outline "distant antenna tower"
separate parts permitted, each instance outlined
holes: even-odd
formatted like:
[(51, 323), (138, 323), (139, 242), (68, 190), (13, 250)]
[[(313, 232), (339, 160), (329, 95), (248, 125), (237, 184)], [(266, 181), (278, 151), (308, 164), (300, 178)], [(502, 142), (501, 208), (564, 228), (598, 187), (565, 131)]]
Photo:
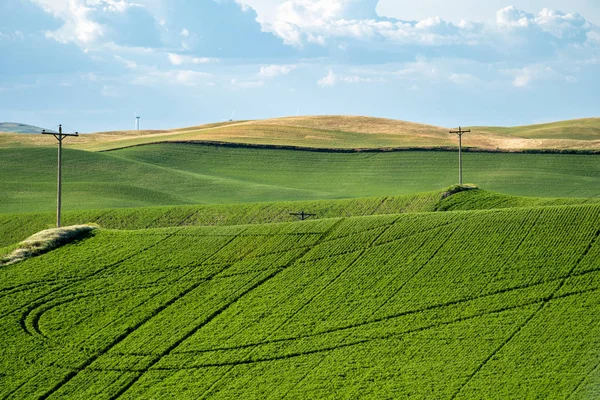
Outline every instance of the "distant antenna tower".
[(236, 110), (234, 109), (231, 113), (229, 119), (228, 119), (230, 122), (233, 121), (233, 117)]
[(139, 111), (135, 113), (135, 126), (136, 130), (140, 131), (140, 118)]

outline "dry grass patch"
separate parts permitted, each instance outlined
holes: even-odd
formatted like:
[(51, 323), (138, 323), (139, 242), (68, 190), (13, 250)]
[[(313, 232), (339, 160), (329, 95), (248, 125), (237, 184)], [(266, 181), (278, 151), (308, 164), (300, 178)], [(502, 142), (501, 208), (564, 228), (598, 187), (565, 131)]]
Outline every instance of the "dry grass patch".
[(99, 227), (92, 225), (78, 225), (73, 226), (50, 229), (39, 232), (31, 236), (17, 245), (17, 248), (7, 255), (0, 257), (0, 266), (7, 266), (40, 255), (77, 240), (84, 238), (92, 231)]
[(447, 135), (448, 129), (435, 126), (391, 119), (357, 116), (304, 116), (302, 117), (289, 117), (255, 121), (248, 122), (248, 124), (275, 125), (299, 127), (324, 130), (359, 133), (372, 134), (392, 134), (396, 135), (409, 134), (426, 134), (430, 136), (434, 136)]

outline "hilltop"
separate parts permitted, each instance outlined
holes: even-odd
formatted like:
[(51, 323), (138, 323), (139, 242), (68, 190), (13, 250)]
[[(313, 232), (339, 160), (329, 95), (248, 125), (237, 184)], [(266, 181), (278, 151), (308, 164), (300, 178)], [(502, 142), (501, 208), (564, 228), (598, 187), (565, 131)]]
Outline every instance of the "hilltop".
[(600, 118), (586, 118), (584, 119), (579, 119), (540, 124), (512, 127), (489, 127), (485, 126), (471, 127), (471, 129), (478, 131), (505, 134), (516, 137), (532, 139), (552, 139), (575, 140), (600, 141)]
[(37, 134), (41, 133), (44, 128), (39, 127), (31, 125), (21, 123), (5, 122), (0, 122), (0, 132), (10, 133), (25, 134)]
[[(261, 120), (224, 122), (169, 130), (159, 130), (104, 132), (83, 135), (64, 144), (68, 147), (94, 151), (99, 151), (158, 142), (217, 142), (269, 146), (292, 146), (305, 148), (336, 149), (456, 148), (456, 138), (448, 133), (450, 128), (389, 119), (355, 116), (308, 116), (304, 117), (289, 117)], [(564, 121), (548, 124), (510, 128), (494, 127), (472, 127), (473, 132), (464, 138), (464, 145), (474, 149), (512, 151), (539, 150), (600, 150), (600, 118), (592, 118), (583, 120)], [(53, 145), (51, 138), (2, 135), (0, 139), (0, 147), (41, 145), (48, 146)]]

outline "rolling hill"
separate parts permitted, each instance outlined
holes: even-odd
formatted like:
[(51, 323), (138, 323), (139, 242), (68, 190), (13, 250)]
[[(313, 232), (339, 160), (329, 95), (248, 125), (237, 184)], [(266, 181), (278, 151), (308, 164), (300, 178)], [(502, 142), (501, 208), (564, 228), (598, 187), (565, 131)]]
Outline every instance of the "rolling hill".
[(600, 205), (586, 205), (359, 217), (252, 226), (186, 227), (132, 231), (97, 230), (88, 238), (27, 261), (0, 269), (0, 344), (4, 350), (0, 367), (0, 398), (63, 398), (125, 399), (142, 398), (402, 398), (431, 399), (532, 398), (597, 398), (600, 375), (600, 328), (596, 316), (600, 310)]
[(10, 133), (27, 134), (39, 134), (45, 129), (39, 127), (26, 124), (19, 123), (5, 122), (0, 122), (0, 132)]
[[(158, 142), (219, 142), (271, 146), (292, 146), (308, 148), (355, 149), (408, 148), (453, 148), (457, 147), (456, 138), (448, 133), (448, 128), (388, 119), (353, 116), (311, 116), (279, 118), (263, 120), (226, 122), (173, 130), (105, 132), (84, 135), (64, 143), (68, 147), (93, 151), (99, 151)], [(592, 118), (584, 120), (566, 121), (543, 125), (510, 128), (490, 127), (472, 127), (473, 132), (464, 138), (464, 145), (475, 149), (511, 151), (538, 150), (577, 150), (600, 151), (600, 119)], [(55, 144), (51, 139), (40, 136), (25, 136), (2, 134), (0, 138), (0, 147), (37, 146), (50, 146)]]
[(472, 127), (473, 130), (494, 133), (500, 133), (522, 138), (535, 139), (554, 139), (585, 140), (596, 141), (600, 140), (600, 118), (587, 118), (532, 125), (513, 127)]
[[(64, 189), (63, 202), (65, 210), (75, 210), (172, 205), (288, 201), (392, 196), (441, 190), (457, 181), (457, 155), (449, 152), (320, 153), (308, 151), (234, 148), (172, 143), (136, 147), (101, 153), (67, 149), (64, 153), (63, 181)], [(466, 181), (479, 184), (482, 188), (512, 195), (543, 197), (600, 197), (600, 166), (597, 155), (473, 153), (464, 156), (464, 176)], [(56, 153), (55, 148), (0, 148), (0, 213), (53, 211), (55, 206)]]
[[(69, 211), (62, 214), (63, 225), (95, 224), (108, 229), (130, 230), (190, 226), (223, 226), (291, 222), (298, 219), (289, 213), (303, 211), (315, 214), (311, 219), (317, 219), (430, 212), (441, 211), (463, 211), (567, 205), (600, 204), (600, 198), (543, 198), (512, 196), (479, 189), (454, 193), (455, 188), (450, 188), (442, 191), (397, 196), (328, 200), (315, 200), (283, 202), (171, 206)], [(55, 226), (55, 213), (39, 213), (0, 214), (0, 247), (13, 245), (37, 232)]]

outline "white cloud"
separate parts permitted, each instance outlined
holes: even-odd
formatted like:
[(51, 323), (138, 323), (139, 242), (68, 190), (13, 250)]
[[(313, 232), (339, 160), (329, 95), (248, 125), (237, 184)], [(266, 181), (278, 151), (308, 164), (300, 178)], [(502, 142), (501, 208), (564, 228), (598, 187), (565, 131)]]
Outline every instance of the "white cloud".
[[(133, 40), (149, 40), (145, 35), (155, 28), (148, 26), (148, 21), (153, 21), (149, 15), (145, 13), (143, 21), (139, 11), (146, 12), (143, 5), (122, 0), (30, 0), (40, 6), (47, 12), (63, 21), (63, 25), (55, 31), (46, 31), (46, 37), (62, 43), (76, 43), (85, 50), (97, 44)], [(139, 24), (135, 27), (133, 23)]]
[(516, 28), (522, 28), (527, 27), (531, 24), (534, 17), (533, 15), (517, 9), (513, 6), (509, 6), (501, 9), (497, 11), (496, 16), (496, 23), (498, 27), (507, 29)]
[(232, 86), (246, 89), (253, 88), (259, 88), (264, 86), (265, 82), (261, 80), (255, 80), (239, 81), (235, 78), (230, 80), (230, 82)]
[[(517, 88), (524, 88), (530, 86), (535, 81), (540, 81), (560, 79), (561, 75), (551, 67), (539, 64), (531, 65), (521, 68), (506, 70), (502, 71), (506, 74), (514, 76), (513, 77), (512, 85)], [(561, 78), (567, 79), (567, 77), (563, 77)]]
[(275, 77), (289, 74), (292, 71), (298, 67), (295, 65), (270, 65), (266, 66), (262, 66), (259, 73), (261, 76), (268, 77)]
[(130, 3), (124, 0), (101, 0), (96, 3), (100, 5), (103, 11), (122, 13), (126, 12), (129, 8), (138, 7), (143, 7), (142, 5), (134, 3)]
[(200, 64), (217, 63), (221, 61), (217, 58), (199, 57), (192, 57), (191, 60), (193, 64)]
[(101, 94), (106, 97), (118, 97), (118, 93), (115, 87), (110, 85), (104, 85), (101, 91)]
[(600, 47), (600, 30), (594, 30), (587, 33), (587, 43), (591, 44), (592, 45)]
[(116, 59), (122, 63), (129, 69), (136, 69), (138, 65), (137, 64), (135, 61), (129, 60), (117, 55), (114, 55), (115, 59)]
[(480, 24), (465, 24), (454, 25), (438, 17), (428, 18), (418, 22), (412, 22), (380, 18), (375, 11), (377, 0), (288, 0), (278, 7), (274, 17), (267, 21), (263, 21), (263, 29), (270, 31), (281, 37), (288, 45), (301, 46), (307, 43), (314, 43), (325, 46), (331, 38), (348, 38), (365, 41), (382, 39), (402, 43), (417, 43), (431, 45), (438, 45), (444, 43), (453, 43), (466, 40), (471, 31), (480, 29)]
[(317, 82), (319, 86), (326, 87), (334, 87), (337, 82), (337, 77), (335, 73), (330, 69), (328, 72), (328, 74)]
[(202, 64), (216, 63), (221, 60), (214, 58), (209, 58), (193, 57), (185, 55), (176, 54), (172, 53), (167, 54), (169, 60), (172, 64), (176, 66), (180, 66), (184, 64), (188, 64), (192, 63), (197, 65)]
[(204, 72), (189, 70), (180, 70), (162, 71), (150, 68), (145, 71), (135, 76), (132, 82), (139, 85), (153, 86), (167, 83), (168, 84), (187, 86), (196, 86), (202, 84), (206, 84), (208, 79), (213, 78), (213, 75)]
[(578, 82), (578, 79), (575, 77), (571, 75), (569, 75), (565, 77), (565, 81), (568, 83), (574, 83)]
[(322, 87), (332, 87), (339, 83), (346, 83), (350, 84), (363, 83), (379, 83), (384, 82), (387, 80), (381, 75), (385, 74), (378, 71), (370, 71), (366, 70), (360, 71), (363, 73), (336, 74), (333, 70), (330, 69), (327, 75), (318, 81), (317, 84)]
[(500, 29), (509, 30), (537, 29), (541, 31), (549, 34), (559, 39), (574, 39), (583, 36), (594, 27), (580, 15), (576, 13), (562, 13), (562, 12), (545, 8), (535, 15), (516, 9), (513, 5), (502, 9), (497, 12), (497, 24)]
[(479, 81), (477, 78), (472, 75), (468, 73), (451, 73), (449, 77), (449, 80), (454, 83), (458, 85), (465, 85), (469, 84), (476, 83)]
[(17, 30), (13, 32), (4, 32), (0, 31), (0, 42), (3, 40), (11, 41), (16, 40), (22, 40), (25, 38), (23, 33), (19, 30)]
[(168, 53), (168, 57), (170, 62), (174, 65), (178, 66), (183, 64), (183, 57), (180, 55), (175, 54), (171, 53)]
[(88, 45), (93, 43), (105, 34), (105, 30), (102, 25), (92, 20), (91, 14), (93, 10), (81, 1), (73, 0), (66, 2), (54, 2), (47, 0), (33, 0), (43, 4), (45, 10), (49, 11), (57, 17), (63, 19), (65, 22), (63, 26), (57, 30), (46, 32), (46, 37), (51, 38), (61, 43), (76, 42), (84, 46)]
[(347, 75), (345, 76), (341, 76), (340, 75), (339, 80), (347, 83), (379, 83), (387, 81), (384, 78), (380, 77), (367, 77), (356, 75)]
[(188, 29), (184, 28), (183, 28), (180, 33), (181, 36), (185, 37), (189, 37), (190, 34)]
[[(443, 85), (449, 83), (456, 85), (466, 85), (471, 84), (484, 85), (494, 78), (494, 66), (490, 64), (485, 64), (458, 58), (443, 58), (429, 59), (419, 58), (415, 61), (410, 62), (376, 65), (358, 68), (354, 67), (343, 73), (337, 72), (332, 79), (333, 83), (367, 83), (402, 82), (406, 85), (414, 86), (435, 85)], [(504, 75), (509, 74), (505, 70)], [(482, 76), (488, 78), (483, 80)]]
[[(588, 47), (600, 47), (600, 29), (577, 13), (565, 13), (547, 8), (535, 13), (529, 13), (512, 6), (497, 10), (495, 21), (487, 24), (471, 20), (459, 20), (454, 23), (437, 16), (424, 17), (417, 21), (380, 17), (376, 12), (378, 0), (238, 0), (257, 6), (260, 11), (258, 19), (263, 29), (280, 37), (286, 44), (299, 48), (314, 45), (340, 50), (357, 56), (362, 52), (376, 53), (380, 58), (392, 60), (403, 51), (411, 51), (410, 46), (417, 47), (424, 55), (451, 56), (459, 46), (463, 52), (468, 51), (473, 59), (489, 58), (492, 53), (507, 60), (534, 63), (561, 52), (571, 52), (575, 49), (581, 53), (592, 51)], [(432, 14), (437, 12), (433, 1), (428, 1)], [(491, 17), (495, 12), (487, 6), (477, 7), (481, 10), (489, 10)]]

